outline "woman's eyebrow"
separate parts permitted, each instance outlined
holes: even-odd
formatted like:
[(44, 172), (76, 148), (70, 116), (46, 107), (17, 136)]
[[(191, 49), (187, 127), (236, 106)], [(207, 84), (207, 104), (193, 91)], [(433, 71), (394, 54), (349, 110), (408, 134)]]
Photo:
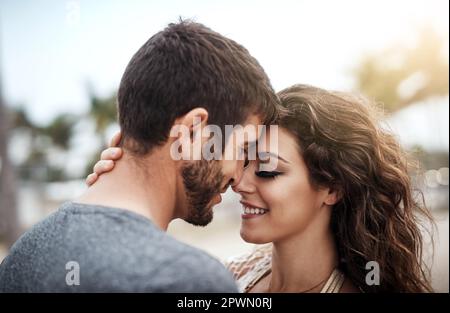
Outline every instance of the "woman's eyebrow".
[(291, 162), (289, 162), (285, 159), (278, 155), (272, 152), (268, 151), (260, 151), (258, 152), (259, 156), (271, 156), (276, 158), (284, 162), (289, 164)]

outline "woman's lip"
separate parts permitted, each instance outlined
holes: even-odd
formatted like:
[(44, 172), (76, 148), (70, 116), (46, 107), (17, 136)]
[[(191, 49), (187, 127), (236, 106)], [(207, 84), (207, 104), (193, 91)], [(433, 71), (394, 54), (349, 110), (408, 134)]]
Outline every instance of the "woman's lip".
[(266, 209), (260, 206), (252, 204), (248, 202), (244, 201), (241, 200), (240, 202), (243, 206), (247, 206), (250, 207), (263, 209), (269, 211), (269, 209)]

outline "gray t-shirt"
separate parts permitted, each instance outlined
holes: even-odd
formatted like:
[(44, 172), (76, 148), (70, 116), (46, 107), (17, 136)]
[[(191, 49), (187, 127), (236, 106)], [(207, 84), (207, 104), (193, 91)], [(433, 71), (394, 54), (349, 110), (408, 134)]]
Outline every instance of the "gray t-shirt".
[(237, 292), (237, 288), (230, 274), (219, 261), (199, 250), (177, 241), (156, 227), (150, 220), (126, 210), (107, 207), (69, 203), (64, 204), (61, 208), (27, 232), (13, 245), (9, 254), (0, 265), (0, 292), (222, 292)]

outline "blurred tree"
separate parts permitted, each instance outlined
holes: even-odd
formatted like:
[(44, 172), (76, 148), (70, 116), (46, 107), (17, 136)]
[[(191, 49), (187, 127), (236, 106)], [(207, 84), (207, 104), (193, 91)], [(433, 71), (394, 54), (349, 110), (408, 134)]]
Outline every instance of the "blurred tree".
[(424, 28), (419, 34), (416, 43), (413, 47), (402, 45), (393, 46), (381, 53), (366, 55), (354, 71), (356, 82), (356, 88), (370, 98), (382, 103), (387, 111), (396, 111), (408, 105), (425, 99), (431, 96), (441, 96), (449, 94), (449, 71), (448, 54), (445, 50), (443, 38), (430, 28)]
[(8, 154), (8, 143), (9, 123), (7, 110), (3, 102), (0, 97), (0, 159), (1, 163), (0, 168), (0, 242), (3, 241), (8, 247), (12, 245), (17, 238), (19, 234), (16, 197), (16, 179), (14, 170)]
[(20, 107), (15, 108), (14, 112), (14, 119), (13, 123), (14, 127), (18, 128), (22, 128), (33, 129), (35, 128), (34, 124), (31, 122), (26, 112), (23, 108), (23, 107), (18, 106)]
[[(95, 136), (100, 136), (104, 142), (106, 137), (106, 132), (109, 126), (116, 122), (116, 115), (115, 94), (104, 98), (98, 96), (88, 84), (88, 91), (90, 102), (90, 110), (85, 114), (78, 115), (68, 114), (61, 114), (55, 117), (49, 124), (42, 126), (35, 124), (28, 116), (25, 110), (20, 107), (15, 107), (13, 118), (14, 131), (21, 134), (21, 136), (28, 136), (30, 140), (30, 148), (24, 162), (21, 163), (18, 169), (21, 179), (32, 181), (59, 181), (66, 180), (65, 171), (61, 166), (48, 161), (49, 153), (69, 153), (71, 140), (74, 134), (74, 128), (77, 122), (81, 120), (90, 120), (94, 123), (96, 132)], [(98, 150), (94, 152), (87, 163), (85, 172), (79, 174), (84, 176), (92, 171), (92, 167), (98, 159), (101, 151), (106, 147), (101, 145)]]
[[(101, 134), (102, 142), (106, 142), (106, 132), (109, 126), (117, 122), (116, 94), (103, 98), (98, 96), (90, 84), (87, 85), (90, 102), (90, 110), (88, 114), (89, 117), (92, 118), (95, 124), (97, 134)], [(107, 145), (103, 145), (96, 151), (92, 155), (86, 166), (85, 171), (85, 176), (91, 173), (93, 167), (98, 160), (101, 152)]]
[(18, 167), (18, 171), (21, 179), (41, 182), (44, 181), (56, 181), (65, 180), (63, 168), (47, 160), (49, 151), (54, 151), (56, 148), (63, 152), (69, 150), (70, 146), (70, 141), (73, 134), (73, 128), (77, 120), (77, 116), (69, 114), (63, 114), (56, 116), (47, 126), (40, 126), (34, 123), (23, 109), (19, 107), (14, 110), (14, 132), (20, 132), (22, 136), (28, 136), (30, 141), (30, 146), (26, 159)]
[(18, 237), (20, 232), (18, 220), (16, 190), (16, 179), (14, 169), (9, 157), (8, 146), (8, 138), (10, 121), (8, 111), (3, 100), (1, 74), (0, 70), (0, 242), (4, 242), (9, 247), (13, 244)]
[(95, 92), (94, 89), (90, 83), (88, 83), (87, 88), (89, 97), (90, 107), (89, 116), (94, 119), (96, 127), (96, 132), (104, 135), (107, 128), (116, 121), (117, 117), (116, 100), (116, 96), (114, 93), (112, 96), (103, 98), (98, 96)]
[(77, 116), (70, 114), (62, 114), (53, 119), (53, 120), (49, 125), (41, 129), (41, 134), (47, 136), (51, 139), (53, 144), (65, 150), (69, 149), (70, 141), (73, 134), (73, 128), (77, 120)]
[(421, 167), (425, 169), (438, 169), (442, 167), (449, 167), (449, 156), (448, 151), (426, 151), (423, 147), (419, 145), (415, 145), (408, 151), (415, 159), (419, 160)]

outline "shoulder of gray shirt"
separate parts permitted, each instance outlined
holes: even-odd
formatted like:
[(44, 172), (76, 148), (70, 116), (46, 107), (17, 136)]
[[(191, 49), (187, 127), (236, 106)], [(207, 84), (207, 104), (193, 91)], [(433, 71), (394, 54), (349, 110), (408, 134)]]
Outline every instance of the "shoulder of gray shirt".
[(38, 224), (18, 240), (11, 250), (11, 255), (15, 254), (23, 257), (28, 254), (37, 258), (36, 263), (47, 261), (46, 270), (51, 270), (50, 264), (60, 268), (67, 260), (79, 261), (82, 281), (78, 289), (83, 291), (182, 292), (238, 292), (231, 275), (219, 261), (206, 253), (179, 241), (164, 232), (146, 218), (127, 210), (115, 208), (80, 204), (69, 202), (62, 205), (60, 209)]

